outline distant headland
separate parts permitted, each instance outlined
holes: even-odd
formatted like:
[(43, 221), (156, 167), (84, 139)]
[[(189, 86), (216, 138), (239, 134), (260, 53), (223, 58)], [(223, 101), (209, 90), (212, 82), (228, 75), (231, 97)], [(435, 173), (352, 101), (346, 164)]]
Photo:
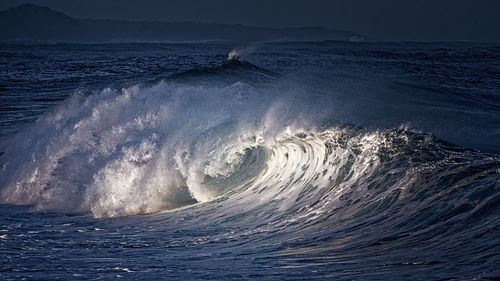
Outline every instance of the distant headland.
[(195, 22), (138, 22), (115, 20), (87, 19), (76, 19), (62, 13), (43, 7), (30, 4), (25, 4), (5, 10), (0, 11), (0, 40), (18, 40), (41, 41), (72, 42), (152, 42), (172, 41), (174, 42), (191, 41), (218, 40), (261, 41), (312, 41), (323, 40), (362, 41), (363, 37), (353, 32), (327, 29), (319, 27), (275, 28), (246, 26), (233, 24), (199, 23)]

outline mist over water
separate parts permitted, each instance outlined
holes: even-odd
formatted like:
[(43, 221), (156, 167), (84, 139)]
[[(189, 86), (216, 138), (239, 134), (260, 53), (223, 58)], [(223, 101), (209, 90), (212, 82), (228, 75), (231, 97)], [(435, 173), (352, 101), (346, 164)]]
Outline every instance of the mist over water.
[[(492, 278), (499, 274), (498, 214), (500, 181), (499, 134), (499, 48), (490, 45), (374, 44), (321, 42), (313, 43), (277, 43), (239, 49), (228, 43), (185, 44), (132, 44), (88, 45), (84, 51), (79, 45), (25, 46), (3, 45), (1, 54), (10, 69), (3, 81), (0, 157), (1, 246), (6, 263), (1, 267), (0, 276), (13, 279), (33, 276), (31, 270), (37, 270), (38, 277), (52, 278), (57, 267), (62, 278), (91, 279), (119, 277), (152, 279), (161, 276), (176, 279), (307, 279), (311, 278), (360, 279), (453, 279)], [(35, 259), (52, 260), (42, 268)], [(235, 270), (227, 271), (228, 260), (235, 264)]]

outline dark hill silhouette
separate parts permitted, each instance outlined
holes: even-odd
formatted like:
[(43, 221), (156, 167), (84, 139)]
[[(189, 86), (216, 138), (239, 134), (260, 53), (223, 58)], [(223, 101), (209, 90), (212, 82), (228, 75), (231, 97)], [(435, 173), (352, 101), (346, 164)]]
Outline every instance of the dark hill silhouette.
[(352, 32), (346, 31), (331, 30), (320, 27), (286, 28), (276, 28), (254, 27), (239, 25), (205, 23), (183, 22), (136, 22), (113, 20), (76, 19), (50, 9), (30, 4), (26, 4), (17, 7), (8, 9), (0, 12), (0, 40), (44, 40), (70, 42), (151, 41), (186, 41), (209, 40), (237, 40), (250, 41), (273, 40), (349, 40), (353, 38), (360, 38), (360, 36)]
[(68, 40), (75, 36), (71, 31), (78, 29), (78, 21), (62, 13), (57, 12), (45, 7), (41, 7), (30, 4), (26, 4), (0, 12), (0, 39), (31, 39), (36, 40), (51, 39)]

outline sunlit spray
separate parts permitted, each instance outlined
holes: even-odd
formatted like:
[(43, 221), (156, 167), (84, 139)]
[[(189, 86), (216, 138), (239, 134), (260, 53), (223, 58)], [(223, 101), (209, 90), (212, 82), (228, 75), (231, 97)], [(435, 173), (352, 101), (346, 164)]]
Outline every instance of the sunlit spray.
[(241, 47), (235, 48), (229, 52), (227, 60), (237, 60), (241, 61), (245, 59), (253, 53), (254, 53), (257, 48), (255, 45), (251, 45), (246, 47)]

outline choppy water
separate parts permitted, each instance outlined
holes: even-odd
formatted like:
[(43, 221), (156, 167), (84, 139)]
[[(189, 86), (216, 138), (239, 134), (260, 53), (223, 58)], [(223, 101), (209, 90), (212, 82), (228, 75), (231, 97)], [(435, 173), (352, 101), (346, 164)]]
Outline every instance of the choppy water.
[(112, 278), (201, 280), (278, 279), (412, 280), (447, 279), (496, 279), (500, 274), (500, 46), (462, 43), (391, 43), (387, 44), (320, 42), (312, 43), (270, 43), (248, 46), (231, 43), (70, 45), (0, 45), (0, 136), (0, 204), (0, 278), (5, 279), (107, 279)]

